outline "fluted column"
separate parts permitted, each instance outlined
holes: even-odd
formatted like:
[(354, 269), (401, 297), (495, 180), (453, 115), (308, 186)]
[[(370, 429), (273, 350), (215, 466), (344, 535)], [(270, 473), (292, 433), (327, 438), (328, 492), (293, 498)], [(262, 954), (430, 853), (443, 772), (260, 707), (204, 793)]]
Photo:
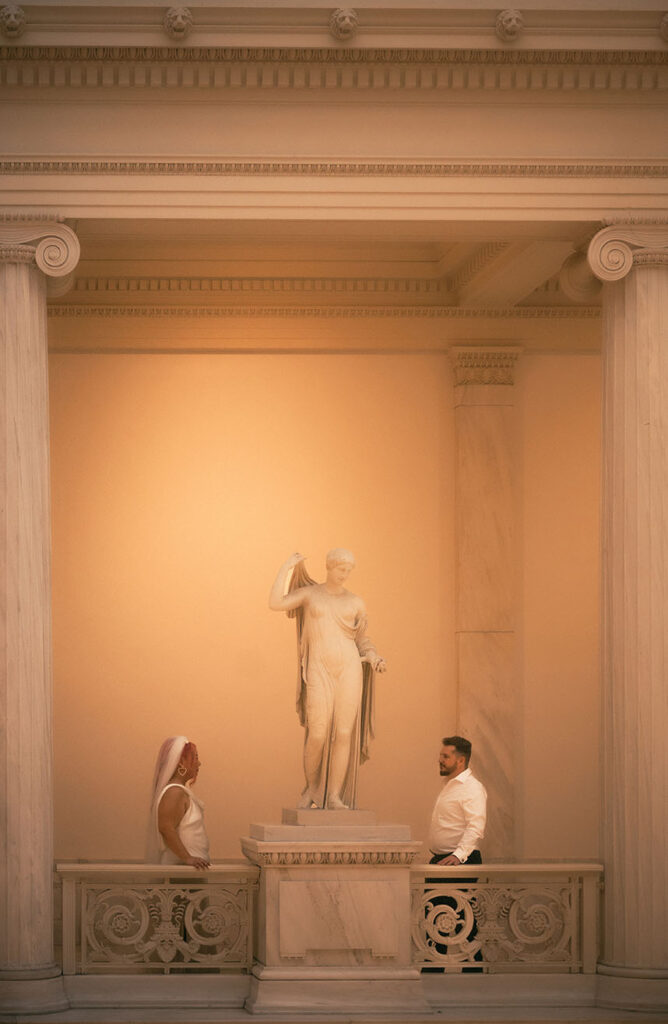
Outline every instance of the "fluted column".
[(80, 249), (75, 234), (63, 224), (34, 221), (0, 221), (0, 726), (2, 737), (0, 772), (0, 1003), (6, 1011), (58, 1009), (65, 1004), (63, 992), (52, 980), (59, 972), (53, 956), (52, 701), (48, 405), (46, 306), (46, 276), (62, 280), (75, 267)]
[(455, 481), (457, 569), (456, 576), (456, 612), (458, 699), (458, 732), (473, 741), (473, 768), (489, 790), (488, 821), (484, 850), (487, 857), (508, 858), (516, 854), (515, 823), (515, 786), (521, 699), (521, 682), (518, 664), (515, 619), (516, 610), (514, 366), (520, 349), (504, 347), (457, 347), (451, 350), (455, 375), (456, 477)]
[(589, 262), (595, 274), (604, 281), (603, 542), (602, 643), (603, 701), (603, 815), (602, 842), (605, 867), (605, 904), (603, 946), (600, 966), (601, 1002), (638, 1009), (643, 1006), (668, 1008), (668, 224), (664, 225), (620, 225), (599, 231), (589, 247)]

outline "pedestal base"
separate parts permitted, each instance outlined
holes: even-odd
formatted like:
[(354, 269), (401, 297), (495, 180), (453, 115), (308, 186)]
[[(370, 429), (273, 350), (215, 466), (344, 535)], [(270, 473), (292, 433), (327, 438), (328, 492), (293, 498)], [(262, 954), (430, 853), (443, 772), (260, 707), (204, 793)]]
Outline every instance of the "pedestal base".
[(251, 838), (241, 839), (244, 854), (261, 868), (254, 950), (256, 962), (246, 1009), (253, 1014), (300, 1013), (413, 1013), (427, 1010), (418, 970), (411, 966), (410, 925), (410, 866), (422, 844), (411, 841), (407, 826), (382, 826), (356, 816), (356, 812), (327, 812), (298, 812), (294, 824), (251, 825)]
[(358, 1014), (401, 1013), (414, 1015), (431, 1010), (422, 990), (419, 970), (380, 970), (351, 972), (347, 970), (309, 971), (272, 969), (259, 966), (253, 972), (250, 994), (245, 1005), (247, 1012), (257, 1015), (283, 1013), (311, 1015), (315, 1013)]

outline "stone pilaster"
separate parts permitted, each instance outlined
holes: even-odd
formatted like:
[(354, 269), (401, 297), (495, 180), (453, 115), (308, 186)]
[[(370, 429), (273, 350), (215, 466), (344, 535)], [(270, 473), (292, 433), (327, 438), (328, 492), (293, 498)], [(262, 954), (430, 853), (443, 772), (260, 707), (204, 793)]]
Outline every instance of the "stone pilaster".
[(456, 440), (456, 616), (458, 695), (458, 732), (473, 741), (473, 767), (489, 792), (489, 815), (484, 849), (487, 857), (509, 858), (515, 855), (515, 786), (521, 704), (521, 683), (515, 626), (516, 599), (514, 366), (520, 349), (504, 347), (458, 347), (451, 350), (455, 376), (454, 396)]
[(0, 1001), (5, 1011), (58, 1009), (65, 1004), (62, 988), (51, 982), (59, 972), (53, 958), (52, 711), (49, 456), (46, 307), (46, 276), (66, 277), (77, 263), (79, 248), (75, 234), (65, 225), (49, 222), (0, 220), (0, 720), (2, 731), (0, 830)]
[(668, 861), (668, 729), (668, 224), (606, 227), (594, 237), (588, 253), (593, 272), (604, 282), (603, 543), (602, 643), (603, 703), (603, 783), (602, 843), (605, 868), (605, 902), (603, 947), (600, 966), (601, 1002), (633, 1008), (668, 1009), (668, 887), (665, 880)]

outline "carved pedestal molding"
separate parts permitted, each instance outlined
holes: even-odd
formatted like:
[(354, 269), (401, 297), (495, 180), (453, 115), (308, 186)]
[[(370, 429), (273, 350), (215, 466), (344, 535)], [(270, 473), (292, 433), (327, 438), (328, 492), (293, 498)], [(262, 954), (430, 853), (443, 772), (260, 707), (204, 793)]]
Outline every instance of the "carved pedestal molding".
[(458, 731), (473, 742), (473, 767), (489, 792), (489, 818), (484, 848), (486, 857), (511, 858), (517, 854), (515, 843), (515, 802), (516, 754), (519, 746), (518, 727), (521, 692), (515, 632), (516, 587), (515, 582), (515, 480), (514, 367), (521, 349), (511, 347), (474, 347), (451, 348), (455, 379), (454, 396), (456, 432), (456, 537), (457, 553), (456, 608), (458, 695)]
[(61, 278), (72, 271), (80, 248), (75, 235), (66, 225), (43, 221), (0, 220), (0, 436), (3, 470), (0, 480), (0, 705), (4, 750), (0, 766), (0, 785), (5, 795), (0, 814), (0, 1004), (5, 1012), (46, 1012), (68, 1006), (53, 954), (52, 719), (49, 462), (46, 303), (46, 274)]
[(603, 545), (602, 671), (603, 675), (603, 850), (605, 865), (605, 926), (600, 972), (600, 1003), (636, 1009), (668, 1009), (668, 890), (665, 883), (668, 858), (668, 757), (665, 737), (668, 729), (668, 305), (668, 224), (631, 224), (606, 227), (590, 243), (589, 260), (593, 271), (604, 283)]

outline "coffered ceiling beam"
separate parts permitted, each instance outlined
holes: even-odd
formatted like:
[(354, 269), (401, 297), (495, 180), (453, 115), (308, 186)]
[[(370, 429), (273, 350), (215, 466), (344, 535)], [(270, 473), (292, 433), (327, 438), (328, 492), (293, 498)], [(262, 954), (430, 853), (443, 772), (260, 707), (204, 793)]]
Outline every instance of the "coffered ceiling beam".
[(537, 240), (528, 244), (520, 242), (499, 245), (482, 256), (479, 266), (468, 272), (462, 270), (453, 281), (453, 286), (457, 293), (459, 304), (466, 306), (512, 306), (526, 297), (559, 270), (565, 259), (573, 250), (572, 242), (557, 240)]

